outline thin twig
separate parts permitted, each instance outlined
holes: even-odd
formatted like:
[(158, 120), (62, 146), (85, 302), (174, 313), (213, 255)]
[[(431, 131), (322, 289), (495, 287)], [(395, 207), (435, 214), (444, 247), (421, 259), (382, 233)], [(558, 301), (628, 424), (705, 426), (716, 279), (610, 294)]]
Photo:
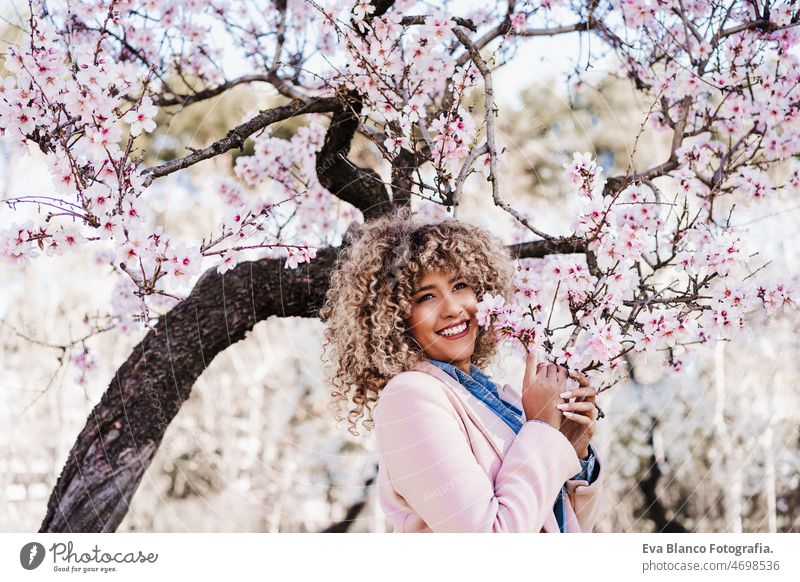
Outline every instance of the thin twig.
[(533, 233), (545, 240), (554, 238), (531, 225), (527, 218), (522, 215), (512, 207), (500, 198), (497, 176), (497, 155), (495, 141), (495, 128), (494, 123), (495, 109), (492, 76), (490, 71), (480, 54), (478, 47), (473, 43), (462, 29), (454, 26), (453, 33), (466, 48), (469, 52), (471, 58), (484, 79), (487, 134), (486, 144), (488, 148), (490, 168), (489, 180), (492, 185), (492, 193), (495, 204), (510, 214)]

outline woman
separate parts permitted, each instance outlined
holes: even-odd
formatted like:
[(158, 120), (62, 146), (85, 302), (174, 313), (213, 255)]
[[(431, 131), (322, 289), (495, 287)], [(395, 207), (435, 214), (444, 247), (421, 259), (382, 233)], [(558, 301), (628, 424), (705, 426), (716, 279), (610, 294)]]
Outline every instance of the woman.
[(356, 228), (347, 238), (320, 315), (326, 324), (324, 345), (340, 421), (346, 408), (353, 435), (359, 418), (367, 429), (375, 428), (379, 452), (378, 488), (380, 504), (398, 532), (591, 532), (601, 504), (602, 467), (589, 441), (596, 425), (595, 391), (581, 374), (570, 373), (580, 386), (567, 392), (567, 369), (538, 361), (534, 351), (529, 353), (521, 392), (507, 384), (499, 389), (481, 370), (495, 355), (496, 341), (476, 323), (477, 298), (487, 292), (511, 299), (514, 270), (507, 250), (486, 231), (451, 218), (437, 224), (422, 224), (402, 210)]

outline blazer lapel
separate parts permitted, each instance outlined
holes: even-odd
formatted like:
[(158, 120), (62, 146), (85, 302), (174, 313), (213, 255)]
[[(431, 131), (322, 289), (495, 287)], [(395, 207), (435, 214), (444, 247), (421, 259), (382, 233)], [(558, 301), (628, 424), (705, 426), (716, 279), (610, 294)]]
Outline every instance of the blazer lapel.
[(547, 533), (561, 533), (559, 529), (557, 520), (553, 511), (550, 511), (548, 514), (543, 526), (542, 530)]
[[(497, 426), (501, 425), (513, 434), (512, 429), (505, 424), (492, 410), (470, 393), (467, 389), (445, 372), (432, 364), (423, 361), (414, 368), (418, 371), (425, 372), (437, 378), (451, 390), (461, 401), (468, 416), (485, 437), (500, 458), (504, 458), (506, 449), (507, 439), (489, 428), (487, 424), (487, 420)], [(487, 415), (486, 420), (482, 419), (480, 414), (475, 410), (484, 410)]]

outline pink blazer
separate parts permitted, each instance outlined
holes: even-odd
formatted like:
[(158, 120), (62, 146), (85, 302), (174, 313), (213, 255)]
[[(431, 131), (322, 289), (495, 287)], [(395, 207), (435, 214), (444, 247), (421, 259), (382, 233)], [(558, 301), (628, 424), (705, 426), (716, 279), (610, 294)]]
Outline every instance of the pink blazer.
[[(598, 457), (599, 475), (590, 486), (586, 480), (567, 480), (581, 470), (577, 456), (568, 439), (557, 430), (544, 423), (526, 421), (518, 435), (491, 410), (448, 374), (426, 361), (413, 370), (401, 373), (392, 378), (380, 393), (373, 415), (379, 453), (378, 492), (380, 505), (391, 521), (395, 532), (559, 532), (553, 506), (561, 486), (566, 482), (568, 501), (566, 505), (566, 532), (590, 532), (598, 515), (602, 500), (603, 465)], [(506, 383), (500, 390), (500, 398), (522, 409), (520, 392)]]

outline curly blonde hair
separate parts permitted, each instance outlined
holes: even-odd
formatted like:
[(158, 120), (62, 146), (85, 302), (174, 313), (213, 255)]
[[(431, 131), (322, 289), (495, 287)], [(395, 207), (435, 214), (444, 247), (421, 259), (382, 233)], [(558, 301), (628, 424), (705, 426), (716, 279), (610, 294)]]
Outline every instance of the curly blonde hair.
[[(514, 270), (511, 255), (504, 245), (485, 230), (455, 219), (447, 219), (438, 223), (425, 223), (412, 216), (406, 208), (401, 209), (362, 225), (355, 225), (347, 235), (333, 272), (320, 316), (324, 322), (323, 357), (329, 379), (336, 389), (331, 394), (336, 410), (337, 421), (344, 419), (346, 409), (352, 435), (359, 436), (356, 423), (366, 415), (362, 425), (370, 432), (373, 426), (372, 412), (381, 390), (394, 375), (411, 369), (426, 357), (408, 333), (406, 323), (411, 314), (412, 294), (425, 274), (432, 271), (455, 271), (462, 274), (479, 299), (485, 292), (511, 299)], [(491, 361), (496, 351), (496, 343), (487, 330), (479, 327), (472, 363), (481, 368)]]

